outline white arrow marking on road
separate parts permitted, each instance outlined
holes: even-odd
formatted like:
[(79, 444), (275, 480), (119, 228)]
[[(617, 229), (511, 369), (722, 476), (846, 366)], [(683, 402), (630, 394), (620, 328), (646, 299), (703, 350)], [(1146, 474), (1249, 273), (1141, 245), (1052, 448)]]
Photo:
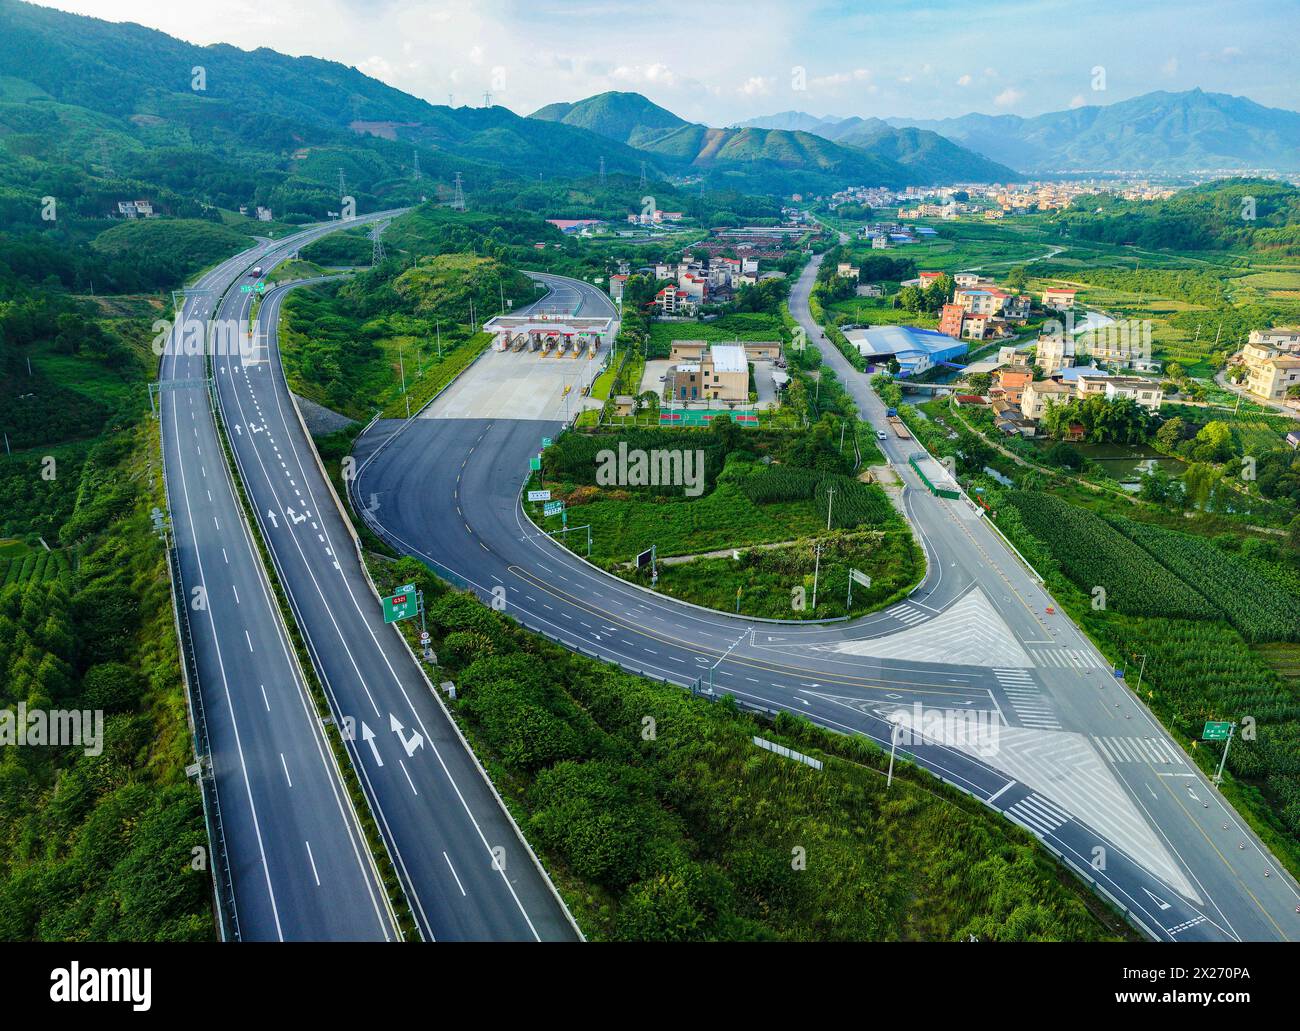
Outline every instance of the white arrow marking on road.
[(268, 517), (271, 521), (273, 528), (278, 528), (278, 523), (276, 515), (272, 510), (268, 509)]
[(413, 756), (415, 751), (423, 747), (424, 739), (420, 733), (414, 732), (411, 738), (406, 738), (403, 734), (404, 726), (394, 714), (390, 714), (390, 724), (392, 731), (398, 735), (409, 758)]
[(1170, 909), (1170, 904), (1164, 901), (1144, 887), (1143, 886), (1143, 891), (1155, 902), (1160, 910), (1164, 911)]
[(382, 767), (384, 764), (375, 743), (375, 734), (364, 721), (361, 727), (362, 739), (369, 744), (374, 758), (378, 766)]
[(240, 424), (234, 424), (234, 428), (242, 437), (242, 430)]

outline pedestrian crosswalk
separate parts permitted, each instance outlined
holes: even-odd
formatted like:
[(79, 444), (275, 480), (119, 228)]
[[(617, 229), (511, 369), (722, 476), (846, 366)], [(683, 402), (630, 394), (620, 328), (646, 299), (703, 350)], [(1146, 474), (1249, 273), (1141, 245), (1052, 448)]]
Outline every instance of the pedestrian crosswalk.
[(1184, 765), (1184, 761), (1180, 753), (1170, 742), (1154, 737), (1145, 738), (1133, 737), (1101, 737), (1093, 736), (1093, 741), (1106, 759), (1113, 763), (1134, 763), (1158, 765)]
[(1029, 795), (1008, 807), (1007, 812), (1040, 834), (1046, 835), (1051, 833), (1070, 819), (1070, 815), (1048, 799), (1032, 791)]
[(1021, 669), (994, 668), (993, 672), (1021, 724), (1027, 728), (1053, 730), (1060, 730), (1061, 726), (1051, 706), (1044, 698), (1028, 672)]
[(1036, 664), (1041, 667), (1053, 667), (1071, 669), (1089, 669), (1106, 668), (1095, 656), (1083, 649), (1058, 647), (1030, 649)]
[(886, 614), (891, 616), (909, 626), (922, 622), (929, 618), (927, 614), (916, 608), (904, 602), (886, 610)]

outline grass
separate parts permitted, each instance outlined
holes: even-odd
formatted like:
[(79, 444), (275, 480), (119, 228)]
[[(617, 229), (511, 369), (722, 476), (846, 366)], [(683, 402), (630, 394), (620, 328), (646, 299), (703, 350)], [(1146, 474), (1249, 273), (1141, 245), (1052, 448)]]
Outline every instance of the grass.
[(24, 584), (30, 582), (42, 583), (57, 578), (71, 569), (67, 556), (61, 551), (48, 551), (43, 548), (33, 548), (18, 540), (2, 540), (0, 544), (0, 588), (13, 584)]

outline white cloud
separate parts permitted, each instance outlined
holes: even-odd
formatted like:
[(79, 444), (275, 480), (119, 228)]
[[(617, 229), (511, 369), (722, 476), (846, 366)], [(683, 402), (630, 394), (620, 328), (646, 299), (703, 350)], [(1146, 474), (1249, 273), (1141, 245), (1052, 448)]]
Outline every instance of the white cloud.
[(761, 76), (754, 76), (747, 79), (737, 90), (742, 94), (748, 96), (765, 96), (771, 92), (772, 80)]
[(955, 84), (960, 87), (967, 87), (972, 83), (973, 77), (968, 73), (962, 75), (956, 80)]
[(1076, 94), (1070, 101), (1068, 105), (1070, 109), (1076, 109), (1086, 106), (1086, 98), (1081, 94)]
[(1161, 66), (1161, 71), (1164, 75), (1172, 77), (1178, 73), (1179, 63), (1177, 58), (1170, 56)]
[(1008, 87), (996, 96), (993, 102), (997, 107), (1004, 108), (1013, 106), (1023, 99), (1025, 95), (1023, 92), (1013, 87)]

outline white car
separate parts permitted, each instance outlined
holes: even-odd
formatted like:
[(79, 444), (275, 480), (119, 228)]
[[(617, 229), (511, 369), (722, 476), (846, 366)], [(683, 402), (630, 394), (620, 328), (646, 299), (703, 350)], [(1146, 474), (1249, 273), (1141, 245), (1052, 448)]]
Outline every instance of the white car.
[(884, 440), (888, 439), (887, 435), (884, 431), (876, 430), (876, 435), (879, 440)]

